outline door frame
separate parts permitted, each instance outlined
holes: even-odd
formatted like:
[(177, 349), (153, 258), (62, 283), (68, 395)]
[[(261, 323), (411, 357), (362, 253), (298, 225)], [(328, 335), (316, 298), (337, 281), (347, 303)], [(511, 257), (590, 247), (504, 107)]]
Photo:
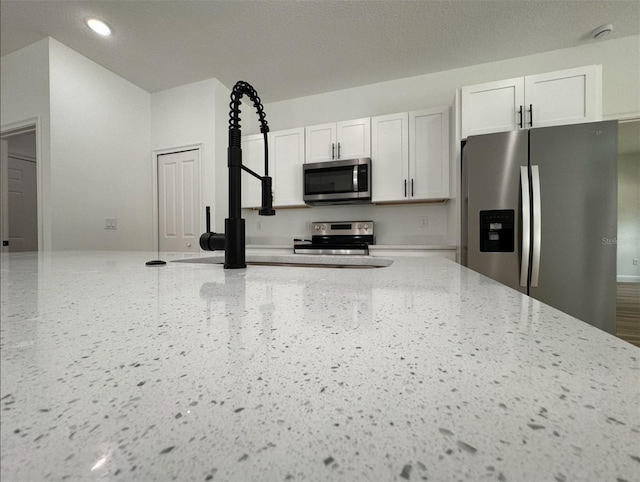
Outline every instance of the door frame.
[[(197, 203), (200, 211), (204, 213), (203, 204), (203, 177), (204, 168), (203, 164), (204, 152), (204, 147), (202, 143), (197, 143), (188, 145), (152, 150), (152, 202), (153, 214), (152, 218), (153, 240), (153, 251), (159, 251), (159, 201), (158, 168), (159, 156), (193, 150), (199, 150), (199, 170), (198, 174), (199, 194), (199, 198)], [(200, 232), (204, 233), (205, 225), (202, 216), (198, 216), (198, 225)]]
[[(0, 139), (7, 140), (13, 136), (23, 134), (30, 132), (35, 132), (36, 152), (36, 188), (38, 247), (38, 251), (44, 251), (44, 227), (43, 204), (43, 161), (41, 153), (42, 142), (41, 141), (41, 116), (37, 116), (23, 120), (7, 124), (0, 126)], [(7, 179), (8, 173), (5, 171), (8, 166), (2, 166), (2, 171), (0, 175), (2, 182), (0, 182), (0, 193), (4, 205), (5, 199), (8, 201), (8, 186)], [(3, 227), (2, 232), (3, 238), (5, 234)]]

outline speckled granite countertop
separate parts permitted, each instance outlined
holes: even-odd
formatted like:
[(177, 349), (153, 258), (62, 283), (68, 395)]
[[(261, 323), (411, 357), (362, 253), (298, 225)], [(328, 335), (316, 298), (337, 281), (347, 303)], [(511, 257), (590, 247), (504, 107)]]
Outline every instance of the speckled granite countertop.
[(38, 480), (363, 480), (636, 481), (640, 479), (640, 349), (442, 258), (397, 258), (389, 268), (345, 269), (251, 266), (245, 270), (223, 270), (220, 265), (175, 263), (159, 268), (144, 266), (154, 253), (80, 252), (68, 253), (1, 255), (1, 468), (3, 481)]

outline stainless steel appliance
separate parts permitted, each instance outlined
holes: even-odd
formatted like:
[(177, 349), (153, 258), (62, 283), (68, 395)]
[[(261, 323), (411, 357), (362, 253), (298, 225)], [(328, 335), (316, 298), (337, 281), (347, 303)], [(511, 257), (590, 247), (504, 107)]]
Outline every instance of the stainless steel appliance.
[(368, 255), (369, 251), (368, 246), (375, 243), (374, 232), (374, 225), (373, 221), (342, 221), (338, 222), (313, 222), (311, 226), (312, 234), (311, 240), (302, 240), (298, 239), (294, 240), (294, 253), (301, 254), (358, 255)]
[(469, 137), (463, 149), (462, 172), (463, 211), (462, 218), (462, 263), (472, 269), (610, 333), (615, 333), (617, 203), (617, 121), (602, 122), (525, 130)]
[(303, 164), (303, 199), (306, 204), (313, 205), (342, 204), (367, 203), (371, 201), (371, 158), (366, 158)]

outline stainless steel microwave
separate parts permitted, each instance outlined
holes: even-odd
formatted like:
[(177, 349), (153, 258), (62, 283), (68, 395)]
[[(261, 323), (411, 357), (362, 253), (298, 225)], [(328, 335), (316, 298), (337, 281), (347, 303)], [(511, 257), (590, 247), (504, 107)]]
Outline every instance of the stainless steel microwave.
[(313, 205), (342, 204), (367, 203), (371, 202), (371, 158), (366, 158), (303, 164), (303, 199), (306, 204)]

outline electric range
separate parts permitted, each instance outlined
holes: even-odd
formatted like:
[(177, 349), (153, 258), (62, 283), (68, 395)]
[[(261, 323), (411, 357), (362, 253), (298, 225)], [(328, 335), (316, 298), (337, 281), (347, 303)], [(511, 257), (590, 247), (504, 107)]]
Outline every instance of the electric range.
[(310, 240), (294, 239), (294, 253), (298, 254), (333, 255), (369, 255), (369, 245), (375, 244), (374, 231), (374, 221), (340, 221), (338, 222), (313, 222), (311, 225), (312, 236)]

